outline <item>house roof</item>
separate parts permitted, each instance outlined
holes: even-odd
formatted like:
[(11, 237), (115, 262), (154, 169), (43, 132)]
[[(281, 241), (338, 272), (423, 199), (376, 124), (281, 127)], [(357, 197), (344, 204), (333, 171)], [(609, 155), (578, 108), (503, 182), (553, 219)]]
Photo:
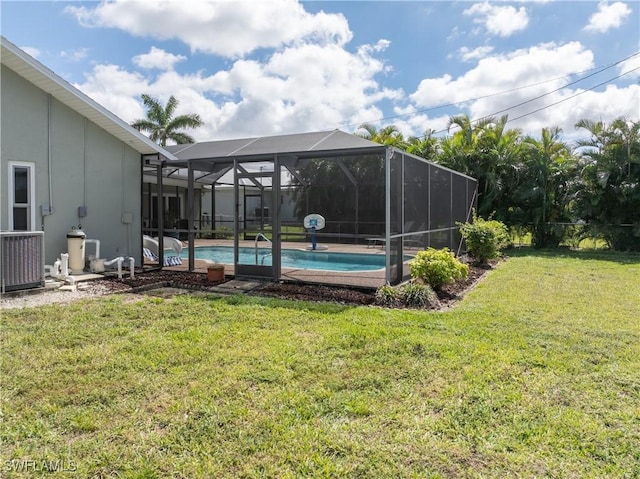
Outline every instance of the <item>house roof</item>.
[(167, 146), (166, 149), (174, 154), (180, 161), (201, 160), (205, 163), (224, 163), (236, 159), (248, 161), (263, 161), (273, 159), (274, 155), (302, 158), (306, 157), (343, 156), (354, 154), (382, 153), (387, 147), (363, 138), (337, 130), (329, 131), (229, 140), (202, 142), (188, 145), (177, 145)]
[(170, 160), (177, 160), (174, 156), (142, 134), (111, 112), (93, 100), (59, 76), (0, 35), (1, 52), (0, 59), (2, 64), (55, 98), (59, 101), (105, 130), (142, 154), (159, 154)]

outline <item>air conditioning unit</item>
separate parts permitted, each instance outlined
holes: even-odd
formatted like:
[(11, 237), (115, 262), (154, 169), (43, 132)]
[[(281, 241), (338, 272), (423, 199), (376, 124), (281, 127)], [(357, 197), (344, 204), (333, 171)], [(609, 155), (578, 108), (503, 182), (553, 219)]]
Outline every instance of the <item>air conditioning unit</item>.
[(39, 287), (43, 287), (45, 283), (44, 258), (44, 231), (31, 231), (29, 232), (0, 232), (0, 292), (4, 292)]

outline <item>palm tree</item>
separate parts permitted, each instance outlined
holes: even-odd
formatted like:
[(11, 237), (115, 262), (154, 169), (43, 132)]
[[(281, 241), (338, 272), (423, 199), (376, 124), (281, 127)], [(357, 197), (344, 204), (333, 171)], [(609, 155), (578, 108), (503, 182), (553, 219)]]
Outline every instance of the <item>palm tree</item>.
[(626, 155), (627, 165), (627, 175), (630, 179), (632, 170), (632, 163), (638, 163), (640, 162), (638, 157), (634, 158), (632, 154), (633, 146), (640, 144), (640, 121), (636, 122), (629, 121), (622, 117), (618, 117), (611, 124), (611, 133), (615, 140), (623, 148)]
[(169, 139), (178, 144), (195, 143), (194, 138), (181, 130), (187, 128), (197, 128), (203, 125), (203, 122), (198, 114), (191, 114), (181, 115), (174, 117), (174, 114), (179, 102), (174, 96), (170, 96), (165, 107), (163, 107), (159, 100), (147, 94), (142, 94), (142, 99), (144, 104), (147, 109), (146, 119), (137, 119), (130, 125), (140, 131), (149, 132), (151, 140), (164, 147)]
[(576, 174), (576, 162), (572, 156), (569, 148), (561, 139), (562, 130), (558, 127), (542, 128), (540, 140), (529, 136), (525, 139), (523, 145), (524, 164), (525, 170), (517, 196), (525, 218), (531, 229), (534, 247), (558, 246), (562, 238), (562, 231), (549, 226), (548, 222), (561, 222), (569, 220), (567, 207), (570, 201), (569, 185)]
[(638, 122), (629, 122), (619, 117), (609, 125), (589, 120), (582, 120), (576, 124), (576, 128), (583, 128), (589, 131), (591, 138), (578, 143), (578, 147), (585, 147), (579, 153), (581, 167), (580, 187), (576, 193), (576, 204), (579, 216), (593, 225), (614, 249), (640, 251), (640, 187), (640, 139)]
[(375, 126), (369, 123), (365, 123), (359, 126), (359, 130), (365, 130), (361, 133), (356, 133), (356, 135), (374, 142), (387, 146), (393, 146), (402, 149), (406, 149), (407, 143), (406, 143), (402, 134), (395, 125), (390, 125), (377, 130)]
[(435, 131), (431, 129), (426, 129), (422, 137), (416, 137), (412, 136), (407, 139), (407, 152), (419, 156), (428, 160), (435, 161), (436, 158), (439, 152), (439, 141), (434, 135)]
[(581, 139), (576, 141), (577, 147), (580, 148), (585, 148), (589, 150), (594, 150), (601, 154), (608, 142), (608, 134), (606, 126), (603, 121), (596, 121), (588, 119), (581, 119), (575, 124), (575, 128), (578, 129), (582, 128), (588, 131), (591, 136), (587, 139)]
[(516, 178), (521, 137), (521, 131), (517, 129), (507, 129), (508, 118), (506, 115), (499, 118), (486, 117), (476, 122), (472, 121), (468, 115), (458, 115), (450, 118), (448, 128), (457, 127), (455, 133), (441, 142), (441, 152), (438, 161), (446, 166), (474, 177), (478, 182), (478, 214), (486, 217), (496, 212), (496, 219), (506, 221), (505, 212), (508, 208), (505, 199), (513, 188)]

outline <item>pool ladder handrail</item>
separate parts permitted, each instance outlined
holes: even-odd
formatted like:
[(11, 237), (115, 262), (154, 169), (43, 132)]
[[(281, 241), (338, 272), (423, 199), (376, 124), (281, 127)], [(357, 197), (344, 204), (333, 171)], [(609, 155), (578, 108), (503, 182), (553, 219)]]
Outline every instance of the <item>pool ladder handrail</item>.
[[(258, 232), (254, 240), (255, 258), (255, 264), (258, 265), (258, 242), (260, 238), (262, 238), (272, 245), (272, 241), (261, 232)], [(264, 257), (262, 263), (264, 266)], [(264, 256), (268, 256), (268, 254)]]

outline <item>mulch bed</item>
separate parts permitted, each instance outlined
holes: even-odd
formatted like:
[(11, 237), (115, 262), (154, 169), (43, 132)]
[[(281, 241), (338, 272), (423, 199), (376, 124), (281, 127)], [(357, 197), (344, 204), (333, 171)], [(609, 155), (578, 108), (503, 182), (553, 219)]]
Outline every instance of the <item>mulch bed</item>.
[[(253, 291), (252, 294), (294, 300), (332, 302), (343, 304), (360, 305), (369, 305), (375, 303), (375, 291), (366, 289), (323, 285), (285, 282), (265, 282), (264, 286)], [(114, 292), (133, 292), (165, 287), (180, 288), (205, 291), (218, 284), (208, 281), (206, 274), (200, 273), (180, 272), (163, 270), (137, 274), (133, 279), (127, 278), (120, 280), (113, 278), (98, 280)], [(454, 304), (490, 270), (496, 265), (490, 265), (480, 266), (469, 264), (469, 275), (466, 280), (457, 282), (442, 289), (438, 294), (441, 309), (449, 308)]]
[(295, 283), (285, 283), (276, 282), (267, 284), (256, 293), (267, 296), (288, 299), (307, 301), (313, 301), (334, 302), (346, 304), (363, 305), (368, 305), (374, 303), (375, 299), (375, 291), (333, 286)]

